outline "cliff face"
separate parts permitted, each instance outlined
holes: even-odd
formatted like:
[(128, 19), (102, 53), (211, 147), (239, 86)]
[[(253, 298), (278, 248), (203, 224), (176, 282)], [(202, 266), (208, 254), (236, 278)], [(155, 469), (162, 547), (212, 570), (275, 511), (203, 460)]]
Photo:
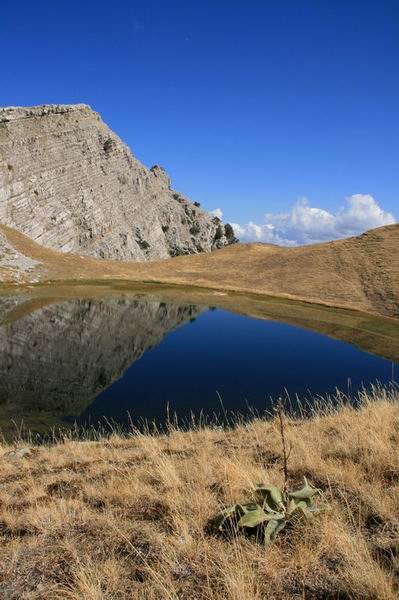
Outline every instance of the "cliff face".
[(133, 157), (129, 149), (101, 120), (98, 114), (85, 105), (50, 105), (30, 108), (0, 108), (0, 222), (15, 228), (42, 245), (62, 251), (111, 259), (140, 261), (165, 259), (172, 256), (211, 251), (235, 241), (231, 229), (170, 188), (170, 181), (165, 171), (157, 165), (149, 170)]

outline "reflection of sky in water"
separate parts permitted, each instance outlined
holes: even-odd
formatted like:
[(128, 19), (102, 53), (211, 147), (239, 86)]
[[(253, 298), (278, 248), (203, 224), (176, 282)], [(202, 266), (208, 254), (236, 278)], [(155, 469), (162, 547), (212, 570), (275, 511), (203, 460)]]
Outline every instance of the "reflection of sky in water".
[(361, 351), (343, 342), (312, 332), (277, 322), (257, 320), (215, 309), (201, 315), (198, 319), (170, 333), (159, 346), (152, 349), (125, 371), (123, 377), (101, 393), (82, 415), (81, 421), (97, 421), (102, 415), (124, 423), (128, 411), (133, 419), (164, 419), (168, 405), (171, 413), (176, 412), (181, 416), (189, 416), (191, 411), (198, 413), (202, 410), (207, 415), (222, 412), (217, 392), (221, 395), (225, 409), (231, 411), (248, 412), (248, 405), (261, 412), (270, 406), (269, 398), (285, 394), (285, 387), (292, 397), (332, 393), (337, 389), (355, 394), (359, 388), (378, 382), (385, 384), (392, 380), (393, 367), (391, 362)]

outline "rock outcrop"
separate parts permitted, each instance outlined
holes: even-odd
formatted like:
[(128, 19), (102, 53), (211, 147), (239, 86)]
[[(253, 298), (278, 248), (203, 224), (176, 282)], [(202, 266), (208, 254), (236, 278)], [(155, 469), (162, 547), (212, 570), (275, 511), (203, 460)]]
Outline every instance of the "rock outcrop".
[(4, 269), (6, 270), (14, 275), (14, 281), (18, 281), (22, 273), (32, 271), (39, 263), (33, 259), (24, 255), (13, 247), (7, 239), (5, 235), (0, 231), (0, 275)]
[(46, 105), (30, 108), (0, 108), (0, 222), (15, 228), (44, 246), (62, 251), (111, 259), (140, 261), (165, 259), (173, 256), (212, 251), (235, 241), (232, 229), (171, 188), (169, 178), (163, 168), (157, 165), (148, 170), (133, 156), (128, 148), (102, 121), (99, 115), (86, 105)]

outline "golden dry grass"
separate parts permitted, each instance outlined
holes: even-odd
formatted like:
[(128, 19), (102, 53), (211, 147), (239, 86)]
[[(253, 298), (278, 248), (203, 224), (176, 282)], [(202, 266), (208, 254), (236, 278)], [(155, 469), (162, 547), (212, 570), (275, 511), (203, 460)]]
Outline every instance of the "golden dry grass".
[(306, 598), (329, 599), (391, 599), (398, 598), (399, 552), (399, 409), (397, 393), (378, 392), (375, 398), (365, 397), (359, 411), (347, 406), (308, 419), (287, 421), (286, 436), (293, 446), (290, 467), (292, 484), (299, 483), (304, 475), (323, 490), (332, 510), (285, 533), (269, 549), (242, 537), (232, 540), (210, 536), (203, 531), (208, 518), (225, 505), (251, 498), (255, 481), (282, 483), (282, 455), (277, 420), (258, 420), (227, 430), (211, 427), (188, 431), (173, 430), (167, 435), (117, 435), (94, 441), (65, 440), (52, 447), (37, 447), (26, 458), (12, 459), (10, 445), (0, 447), (0, 597), (10, 599), (43, 599), (234, 600)]
[(15, 230), (0, 225), (0, 230), (15, 249), (42, 264), (31, 272), (16, 273), (11, 269), (0, 269), (0, 281), (44, 281), (117, 279), (140, 282), (147, 281), (171, 284), (276, 296), (343, 308), (359, 310), (387, 316), (398, 316), (399, 296), (399, 224), (373, 230), (354, 238), (297, 248), (285, 248), (264, 244), (237, 244), (212, 253), (184, 256), (158, 262), (132, 262), (110, 261), (61, 253), (42, 247)]

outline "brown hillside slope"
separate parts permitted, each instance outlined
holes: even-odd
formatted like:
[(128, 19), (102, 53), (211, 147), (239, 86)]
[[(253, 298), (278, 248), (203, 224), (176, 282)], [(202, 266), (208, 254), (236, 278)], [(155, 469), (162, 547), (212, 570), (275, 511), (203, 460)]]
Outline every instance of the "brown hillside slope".
[(16, 282), (25, 283), (68, 280), (116, 280), (141, 281), (203, 287), (215, 290), (236, 291), (284, 297), (316, 303), (359, 310), (395, 317), (399, 316), (399, 224), (368, 231), (360, 237), (297, 248), (289, 248), (260, 244), (240, 244), (209, 254), (179, 257), (159, 262), (143, 263), (110, 261), (61, 253), (39, 246), (15, 230), (0, 225), (0, 233), (14, 252), (39, 263), (20, 271), (14, 263), (0, 263), (0, 280), (4, 282)]

